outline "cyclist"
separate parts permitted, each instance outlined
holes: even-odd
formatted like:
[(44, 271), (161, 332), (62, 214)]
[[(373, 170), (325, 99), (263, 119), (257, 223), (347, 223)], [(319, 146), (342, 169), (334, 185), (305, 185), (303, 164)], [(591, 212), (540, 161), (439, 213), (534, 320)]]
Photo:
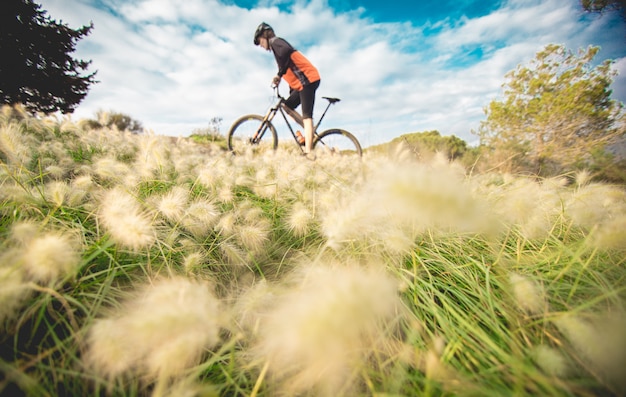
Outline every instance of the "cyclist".
[(290, 108), (294, 109), (301, 104), (304, 128), (305, 146), (304, 152), (310, 159), (313, 139), (313, 110), (315, 99), (315, 93), (320, 83), (320, 75), (315, 66), (303, 55), (282, 38), (276, 36), (271, 26), (264, 22), (257, 27), (254, 36), (254, 44), (259, 45), (268, 51), (273, 52), (278, 66), (278, 72), (271, 82), (276, 87), (284, 77), (290, 87), (290, 95), (284, 103)]

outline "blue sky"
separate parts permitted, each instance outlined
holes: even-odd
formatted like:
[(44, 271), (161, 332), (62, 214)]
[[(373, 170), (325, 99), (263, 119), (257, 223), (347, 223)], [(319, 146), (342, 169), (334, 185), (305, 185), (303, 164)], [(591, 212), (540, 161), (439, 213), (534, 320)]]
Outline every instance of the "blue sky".
[(252, 44), (253, 31), (261, 21), (269, 22), (278, 34), (304, 53), (319, 69), (322, 76), (315, 113), (318, 117), (323, 109), (322, 95), (339, 97), (343, 100), (331, 110), (322, 127), (340, 127), (353, 132), (365, 146), (385, 142), (404, 133), (437, 129), (444, 135), (453, 134), (473, 144), (477, 138), (472, 133), (485, 118), (483, 110), (491, 100), (501, 97), (505, 74), (520, 64), (526, 64), (548, 43), (562, 44), (574, 51), (592, 45), (602, 46), (597, 60), (615, 59), (614, 67), (620, 74), (613, 83), (614, 97), (626, 103), (626, 23), (615, 14), (586, 14), (580, 9), (579, 0), (503, 0), (499, 1), (449, 0), (422, 1), (322, 0), (91, 0), (39, 0), (42, 7), (53, 18), (76, 28), (94, 21), (93, 33), (79, 42), (76, 57), (93, 60), (91, 70), (98, 70), (97, 83), (72, 117), (93, 117), (99, 109), (129, 114), (159, 135), (187, 136), (195, 129), (207, 127), (213, 117), (223, 118), (221, 129), (224, 134), (239, 115), (265, 112), (272, 102), (271, 78), (277, 72), (273, 56)]

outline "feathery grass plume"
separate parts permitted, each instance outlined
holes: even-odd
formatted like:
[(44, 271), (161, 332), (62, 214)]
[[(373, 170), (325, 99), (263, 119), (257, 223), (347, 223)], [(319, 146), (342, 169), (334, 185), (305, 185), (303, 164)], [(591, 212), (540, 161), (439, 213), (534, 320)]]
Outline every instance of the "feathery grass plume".
[(504, 220), (505, 224), (515, 226), (526, 239), (534, 240), (548, 237), (552, 228), (562, 211), (562, 200), (557, 190), (551, 186), (529, 179), (520, 177), (505, 185), (497, 188), (490, 193), (493, 209), (498, 215), (500, 219)]
[(238, 174), (235, 180), (235, 185), (249, 187), (254, 185), (253, 179), (252, 179), (250, 175), (246, 174)]
[(10, 237), (12, 241), (16, 242), (21, 245), (25, 245), (32, 241), (34, 237), (38, 235), (40, 231), (41, 226), (32, 221), (17, 221), (11, 225), (11, 233)]
[(237, 215), (233, 212), (227, 212), (222, 214), (215, 226), (215, 230), (227, 237), (232, 235), (236, 232)]
[(619, 394), (626, 393), (626, 382), (623, 371), (626, 366), (626, 319), (626, 313), (619, 311), (603, 314), (583, 316), (570, 313), (566, 313), (553, 320), (559, 330), (567, 339), (580, 355), (588, 370), (612, 387), (619, 390)]
[(261, 252), (265, 245), (269, 240), (269, 235), (271, 231), (271, 224), (265, 217), (262, 209), (258, 207), (253, 203), (245, 200), (236, 211), (227, 213), (218, 221), (215, 229), (221, 233), (224, 237), (234, 236), (239, 245), (251, 254), (257, 254)]
[(156, 232), (149, 216), (142, 209), (133, 196), (119, 188), (114, 188), (104, 193), (100, 202), (99, 218), (106, 231), (110, 234), (114, 242), (119, 245), (130, 249), (134, 251), (150, 247), (156, 240)]
[(335, 208), (323, 216), (322, 228), (331, 246), (336, 246), (342, 242), (362, 239), (382, 242), (389, 228), (406, 231), (409, 239), (428, 230), (439, 231), (480, 232), (488, 229), (491, 223), (487, 212), (478, 200), (473, 197), (471, 190), (466, 182), (456, 169), (442, 166), (428, 166), (416, 163), (409, 166), (405, 164), (391, 164), (377, 168), (361, 188), (341, 200)]
[(582, 187), (590, 183), (592, 179), (593, 175), (587, 170), (584, 170), (577, 172), (575, 176), (575, 182), (578, 187)]
[(235, 299), (232, 309), (234, 320), (237, 325), (240, 329), (253, 335), (257, 333), (262, 320), (272, 309), (274, 303), (276, 286), (275, 288), (266, 281), (268, 280), (264, 278), (255, 282), (246, 288), (242, 288), (242, 290)]
[(626, 251), (626, 213), (624, 213), (599, 225), (594, 231), (591, 237), (591, 245), (598, 248), (606, 250), (615, 250)]
[(180, 186), (176, 186), (161, 197), (157, 204), (157, 207), (160, 213), (168, 220), (174, 222), (178, 222), (183, 218), (188, 199), (189, 199), (189, 194), (188, 190)]
[(66, 171), (64, 168), (57, 165), (50, 165), (45, 168), (45, 171), (46, 175), (56, 180), (64, 178)]
[(238, 217), (241, 221), (245, 223), (254, 224), (258, 221), (262, 221), (266, 218), (264, 218), (263, 210), (259, 207), (255, 205), (252, 201), (247, 201), (242, 203), (241, 204), (239, 210)]
[(0, 121), (5, 122), (13, 120), (23, 120), (31, 117), (29, 113), (26, 109), (22, 104), (18, 104), (10, 105), (3, 104), (0, 108)]
[(68, 198), (68, 205), (73, 206), (77, 206), (84, 203), (89, 193), (93, 191), (95, 185), (90, 175), (80, 175), (73, 179), (70, 184), (71, 189), (70, 190)]
[(295, 236), (299, 237), (303, 237), (309, 234), (312, 226), (311, 224), (314, 218), (312, 213), (307, 207), (307, 206), (300, 202), (296, 202), (292, 207), (287, 219), (287, 224), (288, 228)]
[(64, 205), (68, 198), (71, 190), (69, 185), (67, 183), (60, 181), (54, 181), (46, 184), (44, 192), (45, 199), (56, 207), (60, 207)]
[(269, 222), (263, 220), (258, 222), (257, 224), (248, 224), (238, 225), (236, 229), (236, 238), (247, 251), (254, 254), (262, 252), (265, 245), (269, 240)]
[(261, 197), (268, 198), (276, 198), (280, 196), (279, 189), (279, 185), (276, 179), (275, 173), (273, 169), (270, 164), (264, 163), (258, 167), (256, 173), (255, 178), (256, 180), (253, 189), (255, 193)]
[(207, 165), (203, 165), (196, 170), (197, 175), (196, 180), (202, 185), (208, 188), (211, 188), (217, 185), (223, 180), (225, 176), (228, 176), (227, 180), (235, 177), (232, 170), (226, 170), (222, 169), (222, 164), (221, 162), (217, 164)]
[(392, 226), (381, 232), (382, 244), (388, 252), (394, 255), (403, 255), (413, 251), (416, 245), (415, 236), (411, 230), (406, 230), (407, 228), (404, 229)]
[(224, 321), (218, 299), (214, 296), (211, 284), (178, 277), (170, 279), (161, 279), (143, 287), (135, 294), (128, 296), (116, 313), (112, 312), (109, 316), (94, 321), (88, 334), (85, 363), (99, 374), (108, 378), (114, 378), (121, 375), (134, 376), (146, 376), (150, 379), (162, 382), (181, 375), (184, 370), (198, 363), (205, 349), (215, 346), (219, 341), (219, 330)]
[(231, 241), (223, 241), (219, 244), (219, 248), (224, 261), (229, 264), (239, 266), (245, 266), (247, 263), (247, 257), (245, 252), (239, 247)]
[(34, 237), (24, 248), (21, 260), (28, 277), (35, 281), (45, 283), (55, 281), (65, 276), (73, 274), (77, 270), (80, 263), (80, 254), (78, 242), (68, 235), (53, 232)]
[[(159, 394), (164, 397), (216, 397), (224, 393), (220, 393), (220, 389), (214, 385), (205, 383), (201, 383), (190, 377), (188, 377), (181, 380), (176, 380), (173, 384), (169, 385)], [(157, 393), (156, 392), (152, 395), (156, 397)]]
[(21, 267), (14, 265), (17, 263), (16, 259), (19, 255), (16, 249), (11, 249), (0, 254), (0, 330), (4, 330), (6, 321), (12, 320), (32, 291), (32, 289), (28, 288), (27, 283)]
[(623, 216), (626, 212), (626, 192), (621, 187), (594, 183), (596, 184), (588, 184), (580, 188), (568, 197), (565, 203), (565, 212), (571, 218), (575, 225), (588, 229), (608, 221), (617, 216)]
[(257, 169), (255, 177), (256, 177), (256, 183), (260, 185), (265, 184), (275, 184), (276, 180), (273, 169), (266, 165), (263, 166)]
[(80, 264), (80, 244), (77, 238), (66, 232), (51, 231), (43, 232), (38, 224), (28, 221), (15, 222), (11, 227), (11, 232), (8, 241), (15, 245), (10, 251), (13, 264), (20, 264), (24, 272), (24, 277), (37, 282), (45, 283), (52, 282), (74, 273)]
[(482, 393), (471, 383), (452, 367), (444, 362), (443, 356), (445, 349), (445, 340), (439, 336), (435, 336), (432, 341), (428, 351), (422, 356), (419, 364), (426, 377), (440, 383), (444, 390), (455, 395), (482, 395)]
[(546, 345), (537, 345), (531, 351), (531, 356), (533, 360), (539, 367), (546, 374), (563, 378), (567, 376), (569, 372), (569, 366), (567, 361), (563, 355), (556, 349)]
[(278, 184), (274, 182), (270, 183), (256, 184), (253, 188), (254, 193), (261, 197), (271, 199), (276, 199), (280, 197), (280, 193), (278, 189)]
[(13, 122), (1, 125), (0, 126), (0, 151), (1, 155), (0, 160), (5, 160), (7, 164), (19, 166), (26, 166), (31, 157), (32, 152), (26, 138), (20, 125)]
[(207, 236), (211, 232), (218, 221), (219, 217), (219, 211), (215, 205), (208, 201), (198, 199), (187, 206), (181, 221), (183, 228), (198, 238), (202, 238)]
[(48, 178), (55, 179), (61, 179), (65, 177), (69, 171), (76, 165), (72, 157), (68, 153), (68, 149), (65, 143), (58, 140), (53, 135), (52, 141), (42, 142), (37, 150), (37, 152), (41, 154), (41, 165), (44, 169)]
[(202, 267), (206, 259), (206, 255), (201, 252), (192, 252), (185, 255), (183, 259), (183, 267), (187, 273), (192, 273)]
[(523, 311), (529, 314), (539, 314), (545, 311), (546, 307), (546, 301), (544, 292), (540, 285), (526, 276), (513, 272), (509, 273), (509, 281), (512, 288), (513, 296), (518, 307)]
[(219, 202), (227, 204), (227, 203), (231, 203), (234, 201), (235, 197), (234, 192), (233, 194), (232, 186), (228, 184), (223, 184), (225, 185), (220, 186), (217, 193), (217, 199)]
[(317, 395), (350, 395), (356, 391), (360, 371), (377, 364), (371, 360), (388, 356), (385, 342), (393, 322), (397, 318), (401, 305), (397, 290), (397, 283), (381, 272), (361, 267), (324, 267), (305, 268), (300, 279), (291, 289), (278, 296), (271, 310), (263, 319), (259, 332), (257, 352), (266, 363), (274, 380), (284, 396), (311, 392)]
[[(23, 202), (25, 198), (24, 189), (16, 183), (12, 181), (5, 179), (0, 179), (0, 202), (10, 202), (14, 204), (21, 203)], [(0, 206), (0, 214), (6, 213), (9, 209), (8, 206)], [(1, 173), (1, 167), (0, 170)]]
[(143, 178), (147, 178), (152, 177), (155, 172), (164, 170), (169, 164), (169, 151), (163, 140), (165, 139), (169, 140), (168, 137), (157, 136), (153, 133), (144, 133), (135, 137), (138, 149), (133, 168), (138, 175)]
[(127, 164), (120, 162), (113, 158), (104, 157), (94, 161), (93, 168), (96, 175), (104, 179), (117, 180), (121, 180), (132, 171)]

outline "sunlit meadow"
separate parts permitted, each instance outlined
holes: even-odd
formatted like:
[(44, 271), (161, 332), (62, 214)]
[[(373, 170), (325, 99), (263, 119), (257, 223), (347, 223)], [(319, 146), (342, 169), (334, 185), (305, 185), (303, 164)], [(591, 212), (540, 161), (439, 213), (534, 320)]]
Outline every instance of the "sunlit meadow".
[(34, 117), (6, 106), (0, 115), (0, 394), (15, 396), (507, 396), (618, 396), (626, 394), (626, 192), (622, 187), (593, 182), (587, 173), (548, 179), (499, 174), (476, 174), (438, 156), (424, 164), (399, 147), (386, 154), (365, 153), (362, 159), (329, 156), (307, 161), (286, 145), (275, 152), (233, 157), (215, 144), (197, 144), (188, 139), (83, 128), (80, 121)]

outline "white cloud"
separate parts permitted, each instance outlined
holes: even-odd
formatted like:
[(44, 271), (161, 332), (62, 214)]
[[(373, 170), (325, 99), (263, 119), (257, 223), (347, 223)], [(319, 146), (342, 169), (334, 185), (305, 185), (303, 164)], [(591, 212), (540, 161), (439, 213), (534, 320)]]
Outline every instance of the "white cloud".
[[(75, 28), (94, 21), (94, 32), (79, 42), (77, 57), (92, 60), (99, 80), (75, 113), (75, 117), (92, 117), (98, 109), (119, 111), (130, 115), (158, 133), (169, 135), (187, 135), (195, 128), (205, 127), (213, 116), (223, 117), (223, 133), (238, 116), (248, 113), (263, 113), (271, 103), (270, 81), (276, 70), (273, 56), (252, 44), (253, 31), (261, 21), (266, 21), (317, 65), (322, 75), (315, 115), (320, 116), (325, 104), (321, 96), (336, 96), (343, 99), (328, 115), (322, 127), (340, 127), (352, 131), (367, 145), (383, 142), (407, 132), (437, 129), (443, 134), (454, 134), (468, 141), (476, 139), (470, 133), (484, 117), (482, 108), (499, 95), (505, 73), (533, 58), (536, 51), (549, 43), (562, 43), (573, 49), (593, 44), (604, 46), (600, 56), (622, 58), (615, 68), (623, 70), (625, 50), (614, 37), (624, 34), (624, 22), (615, 18), (583, 15), (576, 8), (577, 3), (554, 0), (509, 0), (498, 10), (481, 18), (440, 21), (417, 27), (410, 23), (377, 23), (364, 17), (363, 9), (338, 14), (323, 0), (295, 3), (291, 6), (278, 8), (275, 2), (266, 2), (267, 6), (250, 9), (223, 4), (216, 0), (141, 0), (108, 2), (109, 11), (95, 6), (103, 2), (92, 0), (41, 0), (42, 6), (53, 19), (61, 19)], [(626, 100), (626, 85), (622, 76), (613, 87), (617, 97)]]

